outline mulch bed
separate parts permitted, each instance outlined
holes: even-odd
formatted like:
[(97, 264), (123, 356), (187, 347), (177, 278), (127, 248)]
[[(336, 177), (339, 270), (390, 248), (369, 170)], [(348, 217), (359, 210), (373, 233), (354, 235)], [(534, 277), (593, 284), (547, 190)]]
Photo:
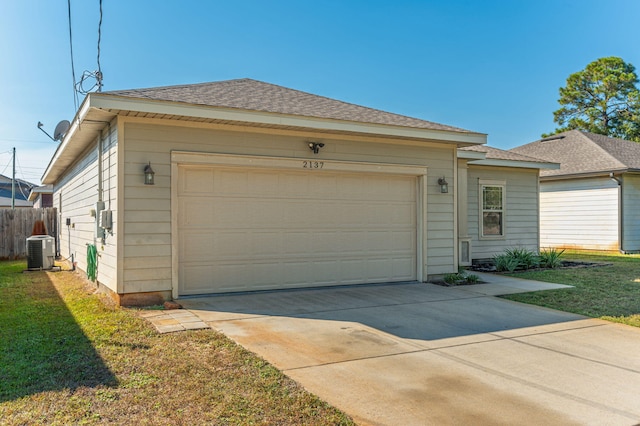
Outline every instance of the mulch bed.
[[(496, 271), (495, 265), (493, 265), (491, 261), (482, 263), (475, 264), (470, 267), (470, 270), (478, 272), (497, 273), (497, 274), (525, 272), (551, 270), (548, 268), (531, 268), (527, 270), (516, 270), (512, 272), (504, 271), (500, 272)], [(613, 263), (588, 262), (580, 261), (562, 261), (560, 267), (554, 269), (567, 269), (586, 268), (590, 268), (606, 266), (611, 266)]]

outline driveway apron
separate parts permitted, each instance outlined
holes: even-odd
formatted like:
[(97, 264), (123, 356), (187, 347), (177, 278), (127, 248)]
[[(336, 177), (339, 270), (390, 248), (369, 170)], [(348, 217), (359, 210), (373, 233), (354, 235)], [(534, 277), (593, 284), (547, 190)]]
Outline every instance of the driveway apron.
[(297, 290), (182, 299), (180, 303), (206, 323), (271, 363), (309, 390), (353, 417), (360, 424), (386, 425), (465, 424), (588, 424), (633, 425), (640, 422), (640, 329), (496, 298), (493, 294), (515, 292), (518, 284), (526, 289), (529, 282), (499, 278), (493, 284), (459, 287), (448, 287), (419, 283), (356, 286), (339, 288)]

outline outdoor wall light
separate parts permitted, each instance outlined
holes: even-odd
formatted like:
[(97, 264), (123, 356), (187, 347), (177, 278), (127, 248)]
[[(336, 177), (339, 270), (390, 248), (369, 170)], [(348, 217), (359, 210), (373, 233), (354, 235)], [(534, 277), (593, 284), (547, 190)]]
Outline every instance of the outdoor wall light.
[(313, 142), (309, 142), (308, 145), (310, 149), (311, 150), (315, 153), (313, 154), (318, 154), (321, 147), (322, 148), (323, 148), (325, 144), (323, 143)]
[(445, 178), (444, 176), (438, 179), (438, 184), (440, 187), (440, 192), (443, 193), (448, 193), (448, 183)]
[(154, 185), (154, 175), (155, 173), (151, 167), (150, 162), (149, 163), (149, 164), (145, 166), (144, 171), (144, 184), (147, 185)]

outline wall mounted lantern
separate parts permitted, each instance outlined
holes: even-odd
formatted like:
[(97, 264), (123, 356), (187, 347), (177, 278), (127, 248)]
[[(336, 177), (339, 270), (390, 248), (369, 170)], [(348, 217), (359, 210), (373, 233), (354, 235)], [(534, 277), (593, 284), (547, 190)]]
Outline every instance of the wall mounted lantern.
[(448, 183), (445, 178), (444, 176), (438, 179), (438, 184), (440, 187), (440, 192), (443, 193), (448, 193)]
[(155, 173), (151, 167), (150, 162), (149, 163), (149, 164), (145, 166), (144, 171), (144, 184), (147, 185), (154, 185), (154, 175)]

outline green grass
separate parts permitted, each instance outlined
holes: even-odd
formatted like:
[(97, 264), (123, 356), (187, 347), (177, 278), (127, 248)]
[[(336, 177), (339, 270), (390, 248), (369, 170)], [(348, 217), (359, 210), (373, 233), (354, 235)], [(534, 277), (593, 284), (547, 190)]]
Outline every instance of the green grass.
[(504, 296), (507, 299), (595, 317), (640, 327), (640, 255), (625, 255), (600, 252), (572, 252), (566, 251), (561, 259), (611, 264), (608, 266), (532, 271), (510, 274), (513, 276), (541, 281), (573, 285), (573, 289), (562, 289)]
[(23, 262), (0, 262), (0, 420), (2, 425), (43, 424), (52, 425), (109, 423), (120, 424), (313, 424), (321, 425), (353, 424), (347, 416), (306, 391), (272, 366), (213, 330), (192, 331), (159, 335), (132, 310), (115, 307), (103, 296), (94, 293), (83, 278), (72, 272), (21, 272), (27, 265)]

